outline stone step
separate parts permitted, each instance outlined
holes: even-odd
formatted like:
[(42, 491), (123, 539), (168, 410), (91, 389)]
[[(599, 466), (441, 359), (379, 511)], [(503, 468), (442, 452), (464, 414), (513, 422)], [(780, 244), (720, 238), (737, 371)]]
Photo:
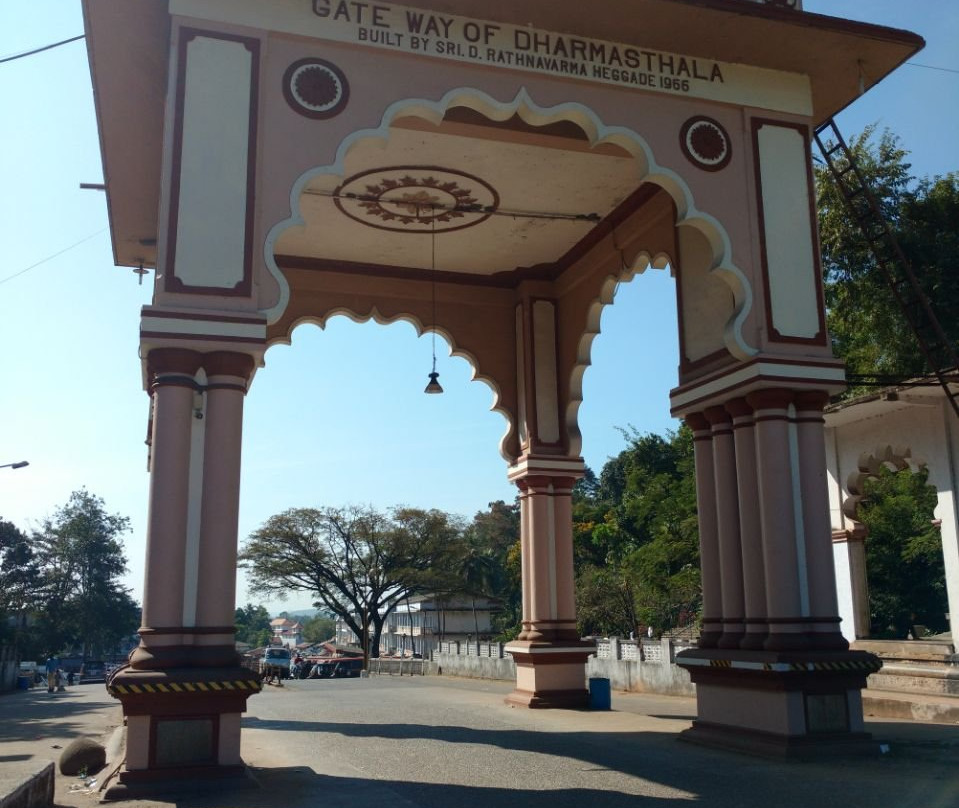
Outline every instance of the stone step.
[(888, 718), (909, 720), (926, 723), (947, 724), (959, 724), (959, 698), (942, 695), (928, 695), (887, 691), (869, 688), (862, 692), (864, 714), (869, 718)]
[(922, 664), (900, 664), (886, 662), (880, 671), (870, 676), (868, 680), (868, 688), (889, 691), (934, 695), (959, 696), (959, 667), (953, 666), (948, 667)]
[(955, 666), (959, 670), (959, 656), (955, 652), (955, 647), (951, 641), (941, 640), (918, 640), (900, 641), (878, 640), (857, 640), (850, 646), (856, 650), (866, 651), (875, 654), (885, 661), (919, 662), (925, 664), (936, 664), (944, 666)]

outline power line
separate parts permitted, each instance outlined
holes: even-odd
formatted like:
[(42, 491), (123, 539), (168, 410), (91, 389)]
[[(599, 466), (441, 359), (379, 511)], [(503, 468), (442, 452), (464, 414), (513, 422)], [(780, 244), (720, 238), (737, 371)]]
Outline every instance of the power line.
[(23, 58), (67, 44), (80, 40), (85, 38), (85, 33), (65, 40), (43, 46), (32, 50), (0, 58), (0, 63), (3, 63)]
[(949, 68), (937, 66), (921, 64), (912, 62), (907, 62), (906, 65), (909, 66), (928, 69), (957, 74), (959, 74), (959, 69)]
[(0, 285), (22, 275), (31, 270), (65, 253), (105, 232), (107, 228), (104, 228), (39, 261), (28, 267), (0, 280)]
[[(85, 38), (85, 33), (77, 36), (28, 51), (1, 58), (0, 59), (0, 64), (33, 55), (67, 44), (80, 40)], [(906, 65), (925, 69), (936, 70), (955, 74), (959, 74), (959, 69), (942, 67), (911, 62), (907, 62)]]

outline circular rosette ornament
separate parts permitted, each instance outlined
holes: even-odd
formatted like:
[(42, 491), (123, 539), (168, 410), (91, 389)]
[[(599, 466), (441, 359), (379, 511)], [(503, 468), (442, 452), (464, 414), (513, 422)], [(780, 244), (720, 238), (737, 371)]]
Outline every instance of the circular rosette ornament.
[(731, 159), (732, 153), (730, 137), (722, 125), (713, 119), (703, 116), (698, 116), (688, 120), (682, 127), (680, 135), (680, 143), (683, 153), (691, 163), (706, 171), (719, 171), (726, 167)]
[(488, 219), (498, 208), (499, 196), (493, 187), (479, 178), (453, 169), (417, 166), (396, 166), (366, 171), (348, 178), (334, 191), (334, 201), (342, 213), (356, 221), (374, 228), (399, 232), (446, 232), (474, 226)]
[(291, 64), (284, 73), (283, 82), (283, 93), (288, 104), (299, 114), (316, 119), (327, 119), (339, 114), (345, 107), (349, 98), (349, 84), (343, 72), (335, 65), (322, 59), (312, 58), (305, 58)]

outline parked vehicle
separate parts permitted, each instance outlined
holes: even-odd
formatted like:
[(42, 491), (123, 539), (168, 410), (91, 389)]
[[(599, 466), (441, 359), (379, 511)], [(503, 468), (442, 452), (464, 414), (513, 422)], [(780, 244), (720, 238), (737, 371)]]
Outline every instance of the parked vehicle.
[(99, 660), (89, 660), (84, 661), (79, 673), (79, 681), (81, 684), (87, 682), (104, 682), (106, 677), (106, 667), (104, 662)]
[(262, 676), (266, 678), (270, 678), (285, 679), (289, 677), (290, 670), (291, 654), (290, 649), (285, 647), (270, 647), (265, 650), (264, 654), (259, 663), (259, 671)]
[(339, 658), (317, 659), (310, 674), (310, 678), (337, 678), (358, 677), (363, 669), (363, 661), (362, 657), (351, 658), (346, 656)]

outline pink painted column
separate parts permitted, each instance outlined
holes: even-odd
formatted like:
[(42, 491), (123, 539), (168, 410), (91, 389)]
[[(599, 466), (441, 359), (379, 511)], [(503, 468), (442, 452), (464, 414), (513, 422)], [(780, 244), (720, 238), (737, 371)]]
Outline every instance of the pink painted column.
[(733, 418), (733, 424), (738, 484), (738, 492), (745, 621), (745, 633), (739, 646), (744, 649), (761, 650), (768, 634), (766, 603), (766, 589), (758, 481), (756, 466), (756, 447), (754, 430), (753, 411), (744, 398), (738, 398), (726, 403), (726, 409)]
[(184, 663), (189, 650), (184, 647), (183, 610), (185, 543), (188, 516), (194, 393), (197, 387), (195, 376), (201, 365), (201, 354), (189, 350), (166, 348), (151, 351), (148, 358), (148, 371), (152, 378), (153, 416), (151, 444), (152, 454), (147, 535), (146, 568), (140, 645), (131, 656), (131, 666), (136, 669), (158, 669), (175, 667)]
[(518, 636), (519, 640), (528, 640), (528, 627), (531, 623), (531, 594), (532, 590), (531, 569), (531, 557), (530, 537), (532, 533), (531, 520), (531, 504), (528, 489), (521, 481), (516, 484), (519, 490), (520, 512), (521, 573), (521, 589), (522, 593), (521, 612), (521, 630)]
[(723, 631), (722, 575), (720, 562), (712, 429), (708, 421), (702, 413), (693, 413), (685, 416), (686, 422), (693, 431), (699, 528), (703, 608), (702, 629), (699, 642), (699, 648), (715, 648)]
[(534, 640), (579, 639), (576, 625), (572, 541), (571, 497), (574, 480), (570, 478), (538, 476), (528, 476), (519, 483), (527, 505), (529, 520), (522, 526), (527, 528), (526, 544), (529, 564), (528, 589), (524, 591), (524, 604), (529, 603), (528, 621), (524, 623), (521, 639)]
[(236, 664), (234, 633), (235, 597), (243, 407), (247, 384), (254, 367), (254, 361), (249, 355), (229, 352), (215, 352), (203, 356), (207, 380), (205, 391), (205, 432), (197, 596), (196, 601), (197, 650), (207, 664)]
[(705, 410), (704, 414), (711, 426), (716, 518), (719, 552), (719, 566), (722, 578), (722, 633), (717, 643), (718, 648), (738, 648), (745, 633), (744, 620), (745, 614), (743, 584), (743, 564), (740, 534), (739, 499), (737, 480), (736, 455), (731, 416), (723, 407), (715, 406)]
[(805, 562), (799, 559), (803, 551), (797, 544), (796, 497), (798, 493), (798, 480), (794, 481), (790, 436), (789, 409), (795, 395), (791, 390), (769, 389), (748, 394), (747, 401), (754, 411), (757, 457), (758, 494), (761, 502), (761, 521), (763, 532), (763, 557), (767, 587), (766, 596), (769, 634), (764, 644), (765, 650), (784, 650), (803, 649), (809, 646), (807, 636), (809, 608), (808, 591), (805, 580)]
[[(516, 663), (516, 688), (506, 700), (510, 704), (527, 707), (585, 707), (588, 695), (585, 685), (585, 663), (595, 646), (580, 639), (576, 622), (572, 532), (572, 490), (575, 478), (570, 472), (561, 473), (555, 467), (574, 469), (581, 461), (572, 464), (564, 458), (538, 460), (526, 458), (522, 467), (511, 473), (511, 478), (521, 490), (521, 545), (523, 552), (523, 628), (517, 639), (506, 647)], [(538, 461), (547, 468), (530, 472), (529, 466), (536, 466)]]
[(795, 416), (802, 497), (801, 504), (805, 537), (806, 575), (809, 593), (809, 609), (813, 620), (809, 627), (811, 643), (817, 648), (845, 650), (849, 646), (839, 627), (839, 611), (828, 499), (827, 464), (825, 449), (823, 409), (828, 402), (828, 395), (820, 392), (803, 392), (795, 396)]

